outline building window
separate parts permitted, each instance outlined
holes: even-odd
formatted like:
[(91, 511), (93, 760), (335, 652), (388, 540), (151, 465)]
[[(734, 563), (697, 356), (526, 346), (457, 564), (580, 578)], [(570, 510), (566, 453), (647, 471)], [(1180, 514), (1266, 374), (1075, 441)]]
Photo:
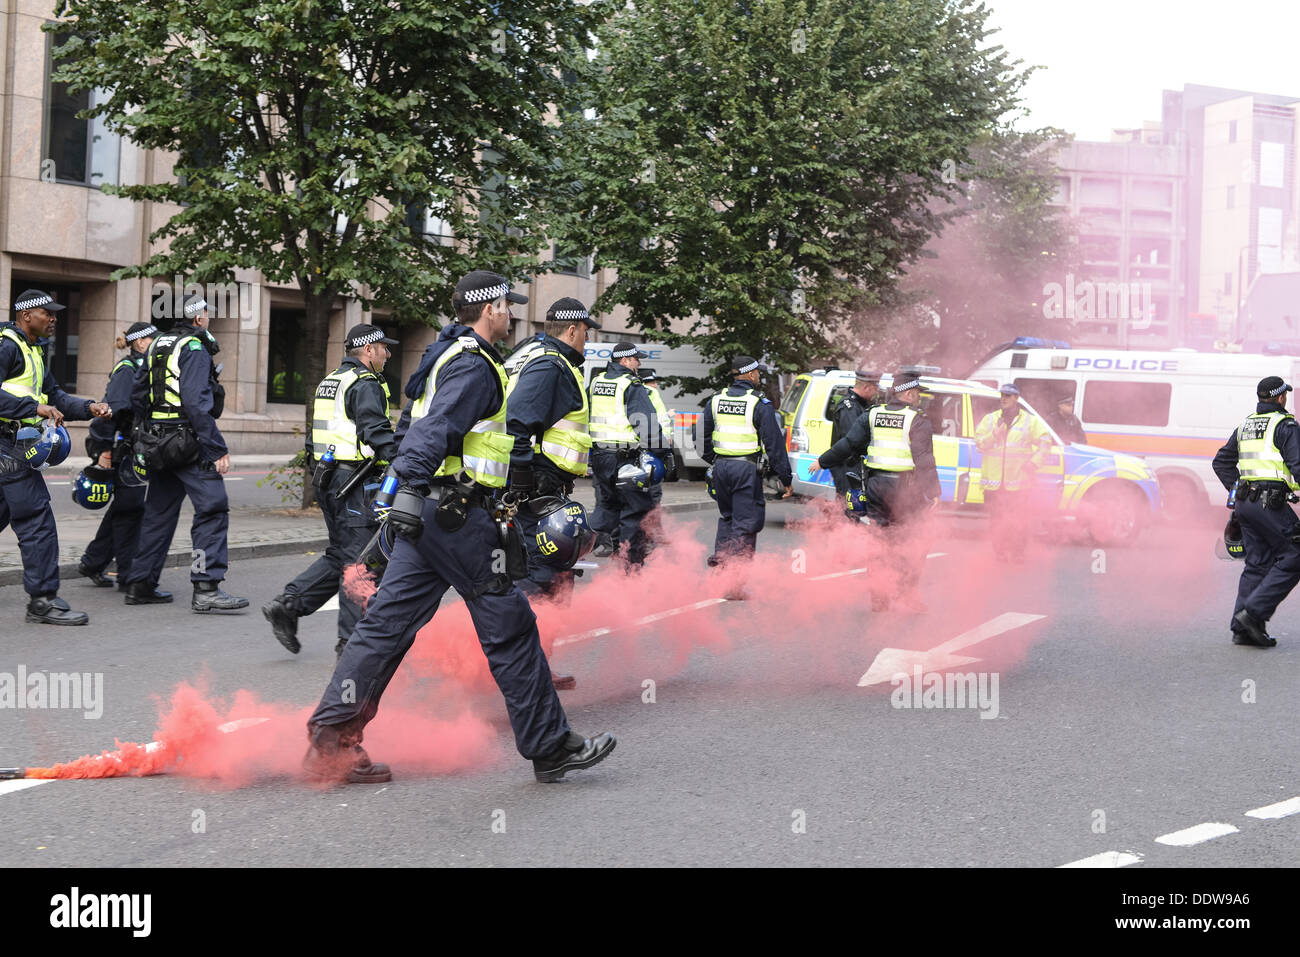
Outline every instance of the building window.
[(270, 314), (269, 359), (267, 382), (267, 402), (272, 403), (306, 404), (306, 384), (303, 373), (306, 367), (306, 353), (305, 316), (301, 310), (272, 309)]
[(1080, 184), (1080, 203), (1083, 205), (1109, 207), (1119, 207), (1121, 203), (1121, 182), (1117, 179), (1108, 179), (1088, 177), (1083, 177)]
[(1235, 186), (1229, 185), (1226, 189), (1226, 208), (1231, 209), (1235, 207)]
[(1168, 425), (1172, 384), (1166, 383), (1095, 380), (1087, 381), (1084, 392), (1082, 419), (1090, 424), (1164, 427)]
[(51, 82), (50, 77), (56, 68), (52, 53), (67, 40), (67, 35), (47, 39), (47, 61), (43, 157), (41, 173), (41, 180), (68, 184), (97, 187), (118, 182), (120, 151), (120, 137), (108, 130), (102, 118), (80, 119), (77, 114), (108, 99), (105, 91), (99, 89), (70, 92), (66, 84)]
[(454, 235), (450, 222), (440, 217), (427, 205), (409, 204), (407, 208), (406, 223), (414, 236), (443, 245), (453, 245)]
[(560, 264), (556, 274), (574, 276), (589, 279), (592, 273), (592, 257), (573, 255), (561, 250), (558, 244), (554, 244), (552, 249), (553, 255), (553, 260)]

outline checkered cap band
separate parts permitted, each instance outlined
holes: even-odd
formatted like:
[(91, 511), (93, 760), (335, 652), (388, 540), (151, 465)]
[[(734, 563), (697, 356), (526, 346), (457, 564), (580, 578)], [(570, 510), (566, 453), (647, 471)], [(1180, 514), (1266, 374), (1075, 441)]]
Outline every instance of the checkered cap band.
[(554, 319), (558, 321), (584, 321), (589, 318), (589, 313), (585, 310), (559, 310), (554, 313)]
[(629, 350), (616, 350), (611, 352), (611, 356), (616, 359), (636, 356), (640, 350), (634, 346), (634, 347)]
[(132, 333), (125, 335), (125, 341), (129, 342), (133, 342), (143, 338), (157, 336), (159, 331), (155, 326), (151, 325), (146, 328)]
[(910, 389), (921, 387), (921, 383), (918, 378), (901, 383), (897, 383), (892, 386), (892, 391), (896, 393), (906, 391)]
[(491, 301), (509, 294), (509, 283), (502, 283), (494, 286), (467, 291), (462, 294), (465, 303), (477, 303)]
[(200, 297), (186, 304), (183, 311), (185, 316), (192, 316), (208, 308), (206, 300)]
[(380, 329), (376, 329), (359, 337), (347, 340), (347, 348), (355, 348), (379, 341), (385, 338), (384, 332)]
[(1269, 391), (1268, 395), (1271, 397), (1275, 397), (1289, 390), (1291, 387), (1284, 382), (1283, 384)]
[(36, 298), (15, 302), (14, 307), (16, 311), (40, 307), (52, 303), (54, 300), (48, 294), (44, 294)]
[(746, 374), (759, 368), (760, 364), (757, 360), (750, 363), (736, 370), (735, 369), (735, 374)]

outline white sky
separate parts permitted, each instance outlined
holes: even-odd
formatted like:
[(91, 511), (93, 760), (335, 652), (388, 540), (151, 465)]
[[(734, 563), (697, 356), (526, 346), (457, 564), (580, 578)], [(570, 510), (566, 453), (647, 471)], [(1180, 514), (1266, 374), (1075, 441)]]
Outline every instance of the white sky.
[(984, 0), (992, 12), (988, 25), (999, 29), (987, 42), (1001, 44), (1026, 65), (1041, 65), (1021, 94), (1031, 116), (1018, 126), (1058, 126), (1085, 140), (1109, 140), (1111, 128), (1135, 128), (1144, 120), (1160, 120), (1162, 90), (1197, 84), (1292, 96), (1300, 100), (1300, 0), (991, 0)]

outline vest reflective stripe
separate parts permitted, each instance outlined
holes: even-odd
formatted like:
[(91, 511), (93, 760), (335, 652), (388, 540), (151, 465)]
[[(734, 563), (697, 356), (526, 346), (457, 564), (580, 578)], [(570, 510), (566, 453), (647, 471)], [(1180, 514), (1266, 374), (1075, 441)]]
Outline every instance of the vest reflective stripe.
[[(147, 360), (150, 383), (150, 400), (149, 417), (153, 420), (176, 420), (182, 417), (182, 407), (180, 393), (179, 355), (182, 349), (187, 347), (190, 341), (199, 341), (197, 337), (191, 334), (180, 335), (168, 334), (155, 339), (149, 350)], [(165, 367), (163, 372), (161, 395), (157, 387), (154, 365), (159, 354), (164, 356)]]
[(673, 433), (673, 417), (667, 408), (658, 389), (647, 386), (647, 390), (652, 405), (656, 412), (656, 416), (662, 436), (661, 444), (665, 447), (671, 444)]
[(716, 454), (726, 456), (740, 456), (756, 454), (760, 451), (759, 433), (753, 423), (753, 414), (761, 399), (753, 392), (737, 396), (718, 393), (709, 400), (714, 423), (711, 437), (713, 450)]
[(581, 372), (556, 351), (542, 347), (540, 343), (510, 377), (507, 398), (517, 385), (525, 368), (535, 359), (544, 355), (554, 356), (573, 374), (582, 403), (579, 409), (573, 410), (547, 428), (534, 446), (534, 451), (543, 454), (559, 468), (577, 476), (585, 475), (588, 468), (589, 452), (592, 442), (588, 429), (590, 406), (587, 394), (582, 382)]
[(1275, 412), (1263, 414), (1257, 413), (1247, 417), (1238, 430), (1238, 469), (1242, 479), (1253, 481), (1272, 481), (1283, 482), (1293, 491), (1300, 490), (1300, 485), (1292, 475), (1275, 443), (1275, 433), (1280, 422), (1294, 417), (1288, 413)]
[(356, 462), (374, 456), (374, 449), (360, 441), (356, 424), (346, 413), (346, 396), (351, 387), (363, 378), (380, 382), (385, 398), (385, 414), (388, 414), (390, 395), (386, 381), (370, 371), (362, 371), (349, 366), (334, 371), (319, 383), (314, 400), (312, 442), (314, 455), (319, 459), (327, 449), (333, 449), (335, 460), (341, 462)]
[[(4, 337), (15, 342), (24, 360), (23, 368), (18, 374), (0, 384), (0, 388), (9, 394), (23, 398), (33, 398), (39, 406), (47, 403), (47, 395), (42, 391), (45, 377), (45, 366), (43, 350), (29, 343), (23, 334), (12, 328), (6, 328), (1, 331)], [(34, 415), (21, 420), (21, 424), (39, 424), (42, 420)]]
[(909, 441), (910, 429), (918, 412), (914, 407), (891, 411), (883, 406), (875, 406), (868, 412), (871, 429), (869, 446), (864, 460), (867, 467), (881, 471), (900, 472), (914, 470), (915, 466)]
[(439, 357), (430, 373), (423, 392), (412, 405), (411, 418), (412, 423), (427, 415), (433, 397), (436, 392), (437, 375), (448, 361), (466, 351), (475, 352), (487, 361), (500, 380), (502, 399), (497, 412), (489, 418), (478, 421), (464, 437), (461, 456), (447, 455), (433, 477), (453, 477), (465, 470), (475, 482), (488, 487), (499, 488), (506, 485), (513, 440), (506, 431), (506, 404), (505, 399), (508, 383), (504, 368), (479, 348), (477, 340), (467, 336), (460, 338)]
[(624, 375), (612, 378), (603, 373), (593, 379), (590, 390), (590, 432), (593, 442), (603, 445), (614, 445), (638, 447), (641, 441), (626, 412), (626, 392), (634, 381), (632, 376)]

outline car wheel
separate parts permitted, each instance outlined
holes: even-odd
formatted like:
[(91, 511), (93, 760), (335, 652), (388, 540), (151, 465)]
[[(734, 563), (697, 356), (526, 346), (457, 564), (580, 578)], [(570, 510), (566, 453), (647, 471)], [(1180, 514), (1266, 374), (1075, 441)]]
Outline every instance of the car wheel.
[(1145, 508), (1138, 491), (1111, 483), (1105, 483), (1086, 494), (1082, 506), (1085, 520), (1093, 543), (1102, 546), (1130, 545), (1138, 537), (1143, 525)]
[(1181, 522), (1199, 512), (1204, 511), (1208, 504), (1206, 497), (1200, 488), (1190, 480), (1182, 476), (1171, 476), (1159, 481), (1163, 515), (1168, 519)]

